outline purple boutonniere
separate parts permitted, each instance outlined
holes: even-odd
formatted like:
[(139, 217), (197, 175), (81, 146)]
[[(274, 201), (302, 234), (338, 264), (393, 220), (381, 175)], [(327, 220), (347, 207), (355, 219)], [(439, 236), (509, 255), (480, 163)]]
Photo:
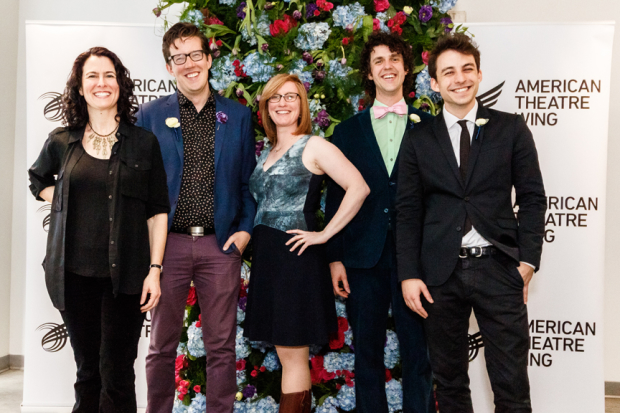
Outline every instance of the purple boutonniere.
[(228, 121), (228, 117), (224, 112), (220, 111), (219, 110), (216, 114), (216, 118), (218, 122), (224, 124)]

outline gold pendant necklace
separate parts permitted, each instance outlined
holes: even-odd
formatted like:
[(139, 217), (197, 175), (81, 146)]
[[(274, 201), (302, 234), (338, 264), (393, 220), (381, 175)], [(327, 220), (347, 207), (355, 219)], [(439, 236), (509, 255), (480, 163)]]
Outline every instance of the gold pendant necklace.
[(107, 156), (109, 147), (110, 153), (113, 146), (118, 140), (114, 134), (118, 130), (119, 124), (117, 123), (116, 127), (110, 134), (104, 135), (98, 133), (93, 129), (92, 125), (89, 120), (88, 125), (92, 132), (88, 137), (93, 143), (93, 147), (96, 151), (98, 156), (103, 148), (103, 157)]

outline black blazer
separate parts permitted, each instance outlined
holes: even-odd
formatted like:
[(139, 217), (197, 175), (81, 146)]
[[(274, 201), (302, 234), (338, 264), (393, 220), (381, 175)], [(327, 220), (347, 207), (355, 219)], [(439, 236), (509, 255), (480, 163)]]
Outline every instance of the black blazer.
[[(327, 243), (327, 253), (329, 262), (341, 261), (348, 268), (370, 268), (376, 265), (382, 253), (389, 227), (394, 225), (396, 217), (395, 207), (396, 191), (398, 179), (399, 154), (390, 177), (380, 151), (372, 126), (369, 107), (355, 116), (341, 123), (335, 128), (332, 141), (361, 173), (370, 189), (370, 193), (359, 211), (349, 224)], [(346, 192), (332, 180), (328, 180), (326, 204), (326, 223), (334, 216)], [(416, 114), (422, 119), (431, 119), (433, 117), (409, 105), (408, 114)], [(418, 125), (408, 119), (405, 133)]]
[[(402, 143), (399, 175), (401, 175), (396, 204), (397, 214), (397, 252), (399, 280), (421, 279), (431, 286), (441, 285), (447, 280), (456, 266), (463, 235), (462, 227), (467, 213), (477, 231), (496, 247), (517, 261), (525, 261), (539, 268), (543, 241), (546, 198), (535, 145), (532, 135), (522, 117), (479, 106), (476, 118), (490, 119), (486, 125), (474, 129), (466, 182), (461, 181), (456, 158), (442, 114), (412, 130)], [(511, 197), (513, 186), (516, 193), (516, 203), (520, 208), (515, 219)]]

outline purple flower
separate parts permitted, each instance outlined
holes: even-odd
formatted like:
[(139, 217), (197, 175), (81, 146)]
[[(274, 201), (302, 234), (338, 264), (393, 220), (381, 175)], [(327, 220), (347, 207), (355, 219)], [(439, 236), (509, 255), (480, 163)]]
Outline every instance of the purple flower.
[(218, 122), (224, 124), (228, 121), (228, 117), (224, 112), (220, 111), (219, 110), (216, 114), (216, 118)]
[(324, 110), (321, 110), (317, 115), (317, 116), (314, 120), (321, 128), (325, 128), (329, 127), (330, 123), (329, 117), (328, 113)]
[(295, 10), (292, 15), (293, 18), (297, 20), (301, 20), (302, 16), (302, 13), (300, 11), (296, 10)]
[(308, 3), (306, 6), (306, 18), (309, 19), (307, 18), (315, 17), (314, 14), (315, 11), (319, 9), (315, 3)]
[(433, 13), (432, 6), (428, 5), (425, 5), (420, 8), (419, 14), (419, 18), (420, 22), (425, 23), (429, 21), (432, 17)]
[(269, 44), (267, 43), (263, 43), (261, 47), (261, 48), (263, 51), (267, 51), (267, 50), (269, 46)]
[(454, 23), (453, 22), (450, 17), (445, 17), (440, 19), (440, 23), (446, 26), (445, 28), (445, 32), (447, 33), (453, 30), (451, 29), (453, 28), (447, 26)]
[(245, 398), (249, 398), (253, 397), (256, 393), (256, 387), (252, 385), (248, 385), (243, 389), (242, 393)]
[(302, 57), (303, 60), (309, 65), (313, 63), (313, 58), (311, 54), (306, 51), (307, 52), (303, 52)]
[[(247, 299), (247, 297), (241, 297), (238, 302), (238, 306), (241, 310), (246, 311)], [(260, 152), (264, 146), (264, 141), (260, 140), (262, 141), (257, 142), (256, 145), (256, 149), (257, 155), (260, 155)], [(259, 147), (260, 145), (260, 150), (258, 149)]]
[(246, 13), (244, 10), (247, 4), (245, 3), (247, 2), (243, 2), (236, 8), (237, 16), (239, 19), (243, 19), (246, 17)]
[(306, 92), (309, 92), (311, 85), (309, 82), (305, 82), (303, 83), (305, 90), (306, 88)]
[(273, 2), (267, 2), (264, 7), (264, 9), (268, 11), (269, 10), (273, 9), (275, 5), (275, 3)]
[(221, 53), (219, 49), (217, 50), (216, 50), (212, 52), (213, 58), (217, 58), (220, 57)]
[(425, 111), (429, 109), (430, 109), (430, 105), (429, 104), (424, 102), (425, 103), (421, 103), (420, 108), (421, 110)]
[(160, 17), (161, 15), (161, 10), (157, 7), (153, 9), (153, 12), (156, 17)]
[(322, 82), (325, 78), (325, 71), (315, 70), (313, 72), (313, 76), (317, 82)]
[(236, 93), (237, 97), (242, 97), (244, 93), (242, 89), (241, 88), (237, 88), (239, 89), (236, 89)]

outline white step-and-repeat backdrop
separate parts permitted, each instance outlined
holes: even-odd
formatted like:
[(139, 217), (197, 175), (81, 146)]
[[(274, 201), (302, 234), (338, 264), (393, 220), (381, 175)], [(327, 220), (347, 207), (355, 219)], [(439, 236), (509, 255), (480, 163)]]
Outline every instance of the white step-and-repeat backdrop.
[[(480, 90), (484, 104), (499, 110), (522, 114), (533, 132), (538, 149), (548, 198), (545, 241), (542, 264), (531, 285), (529, 302), (530, 338), (529, 368), (534, 411), (550, 413), (604, 412), (603, 341), (603, 291), (606, 169), (613, 24), (470, 24), (470, 29), (481, 48), (483, 78)], [(165, 69), (161, 49), (161, 30), (152, 26), (49, 22), (26, 22), (27, 52), (27, 168), (34, 162), (49, 132), (59, 125), (59, 100), (73, 61), (78, 54), (95, 45), (105, 46), (115, 52), (130, 70), (135, 83), (135, 93), (140, 103), (174, 92), (174, 84)], [(71, 348), (59, 314), (51, 304), (46, 291), (41, 263), (45, 253), (47, 208), (30, 196), (28, 200), (28, 225), (25, 370), (23, 412), (69, 412), (72, 405), (75, 368)], [(487, 413), (493, 412), (492, 394), (485, 369), (483, 341), (472, 316), (470, 347), (472, 390), (476, 412)], [(136, 370), (138, 405), (144, 408), (146, 399), (144, 367), (150, 324), (147, 317), (143, 330)]]

